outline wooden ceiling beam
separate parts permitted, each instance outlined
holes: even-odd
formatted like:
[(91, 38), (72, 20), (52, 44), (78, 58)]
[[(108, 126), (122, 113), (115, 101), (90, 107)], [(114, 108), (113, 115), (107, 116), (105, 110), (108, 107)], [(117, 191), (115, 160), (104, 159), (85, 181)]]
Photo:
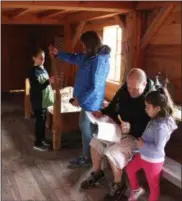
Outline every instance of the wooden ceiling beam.
[(63, 10), (55, 12), (48, 14), (45, 16), (43, 17), (47, 19), (48, 18), (52, 18), (58, 15), (63, 14), (70, 12), (72, 11), (68, 9), (67, 10)]
[(21, 11), (20, 11), (16, 14), (13, 15), (12, 18), (16, 18), (21, 16), (25, 14), (31, 10), (29, 9), (25, 9)]
[(95, 30), (95, 31), (103, 29), (103, 27), (108, 26), (117, 25), (117, 23), (114, 18), (110, 18), (110, 19), (104, 21), (106, 22), (98, 23), (90, 23), (92, 22), (87, 23), (84, 27), (83, 32), (91, 30)]
[(147, 30), (143, 37), (141, 41), (141, 50), (144, 50), (153, 38), (158, 32), (162, 25), (163, 25), (165, 21), (170, 15), (174, 9), (176, 7), (172, 4), (171, 4), (167, 6), (162, 7), (159, 13), (153, 21), (152, 23)]
[(114, 13), (102, 12), (81, 12), (81, 13), (70, 15), (69, 14), (68, 19), (69, 23), (77, 23), (91, 21), (101, 19), (112, 17), (116, 15), (118, 15), (118, 13)]
[(64, 21), (63, 21), (52, 19), (46, 19), (46, 20), (35, 17), (29, 16), (27, 17), (23, 16), (19, 18), (7, 18), (3, 16), (2, 19), (1, 23), (4, 24), (33, 24), (48, 25), (62, 25), (66, 22)]
[(138, 2), (136, 6), (136, 9), (143, 10), (150, 10), (161, 7), (166, 6), (168, 6), (172, 4), (176, 6), (181, 6), (182, 4), (180, 1), (173, 1), (175, 2), (171, 1), (144, 1), (142, 2)]
[(111, 2), (99, 1), (100, 2), (94, 1), (71, 1), (73, 2), (65, 1), (43, 1), (45, 2), (37, 1), (10, 1), (4, 1), (0, 4), (2, 5), (2, 9), (5, 8), (27, 8), (46, 9), (50, 9), (54, 10), (54, 9), (58, 10), (65, 9), (80, 10), (93, 11), (112, 12), (122, 12), (127, 11), (134, 8), (134, 6), (132, 2), (125, 2), (115, 1)]

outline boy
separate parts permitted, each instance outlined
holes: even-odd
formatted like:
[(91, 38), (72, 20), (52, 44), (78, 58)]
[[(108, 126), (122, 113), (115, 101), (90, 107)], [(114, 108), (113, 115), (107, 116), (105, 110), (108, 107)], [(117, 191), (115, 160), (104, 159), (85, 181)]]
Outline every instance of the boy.
[(34, 149), (38, 150), (39, 151), (46, 151), (50, 145), (46, 140), (45, 137), (45, 129), (46, 117), (47, 107), (53, 105), (54, 100), (54, 96), (50, 83), (54, 83), (55, 79), (53, 77), (49, 79), (49, 76), (46, 70), (43, 65), (45, 61), (45, 52), (41, 49), (39, 49), (34, 52), (33, 57), (34, 66), (31, 70), (29, 77), (30, 85), (30, 98), (32, 106), (32, 108), (34, 112), (36, 121), (35, 126), (35, 138)]

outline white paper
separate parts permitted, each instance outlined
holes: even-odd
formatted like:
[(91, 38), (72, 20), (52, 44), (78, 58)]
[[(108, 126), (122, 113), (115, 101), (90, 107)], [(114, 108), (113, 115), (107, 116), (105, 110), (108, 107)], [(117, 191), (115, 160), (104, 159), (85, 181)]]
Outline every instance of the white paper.
[(98, 127), (98, 131), (97, 135), (95, 135), (98, 139), (110, 142), (120, 142), (122, 134), (121, 130), (119, 125), (117, 124), (107, 116), (104, 116), (100, 118), (97, 118), (89, 112), (87, 112), (87, 115), (90, 120), (93, 124), (96, 123), (97, 123)]

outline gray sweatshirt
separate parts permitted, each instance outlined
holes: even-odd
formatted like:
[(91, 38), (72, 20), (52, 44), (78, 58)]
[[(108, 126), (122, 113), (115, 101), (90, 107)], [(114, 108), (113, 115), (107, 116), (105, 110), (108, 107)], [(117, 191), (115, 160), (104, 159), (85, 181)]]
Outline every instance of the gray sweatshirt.
[(171, 135), (174, 130), (177, 129), (177, 125), (176, 125), (175, 121), (172, 116), (170, 116), (163, 118), (153, 119), (149, 122), (142, 136), (142, 138), (144, 141), (144, 145), (143, 147), (139, 149), (141, 156), (141, 158), (147, 161), (152, 162), (163, 162), (165, 159), (165, 152), (164, 150), (167, 143), (170, 138)]

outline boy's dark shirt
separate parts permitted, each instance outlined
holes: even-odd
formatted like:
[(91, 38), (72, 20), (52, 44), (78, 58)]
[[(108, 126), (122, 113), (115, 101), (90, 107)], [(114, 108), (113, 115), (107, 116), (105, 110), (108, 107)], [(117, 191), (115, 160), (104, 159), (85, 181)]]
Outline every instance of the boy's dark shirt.
[(42, 84), (38, 81), (38, 77), (41, 76), (48, 76), (48, 74), (45, 68), (42, 68), (38, 66), (33, 66), (29, 74), (30, 88), (30, 98), (32, 106), (32, 109), (35, 110), (43, 109), (42, 107), (43, 95), (42, 90), (46, 88), (50, 83), (49, 84), (49, 79), (48, 79), (43, 83)]

